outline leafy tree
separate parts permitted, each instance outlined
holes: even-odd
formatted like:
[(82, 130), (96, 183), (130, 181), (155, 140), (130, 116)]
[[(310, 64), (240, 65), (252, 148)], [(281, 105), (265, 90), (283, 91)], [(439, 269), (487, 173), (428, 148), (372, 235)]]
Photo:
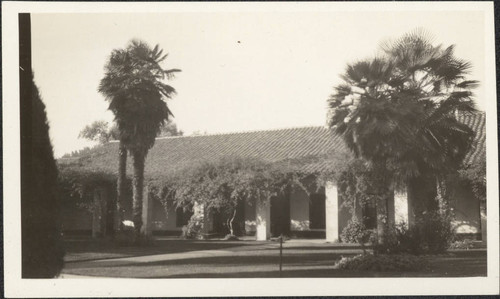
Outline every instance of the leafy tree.
[(178, 129), (177, 125), (173, 121), (169, 120), (160, 128), (160, 132), (157, 137), (181, 136), (185, 135), (183, 131)]
[(412, 204), (419, 207), (419, 212), (437, 205), (435, 200), (436, 180), (440, 175), (457, 170), (471, 143), (473, 135), (471, 129), (457, 120), (455, 113), (470, 113), (475, 111), (471, 90), (477, 85), (477, 81), (466, 80), (465, 76), (471, 66), (468, 62), (455, 58), (453, 54), (453, 46), (445, 48), (433, 45), (426, 34), (420, 30), (405, 35), (393, 42), (388, 42), (382, 45), (383, 56), (348, 65), (343, 76), (343, 83), (335, 87), (335, 93), (329, 98), (330, 115), (329, 120), (330, 126), (343, 136), (347, 145), (356, 156), (368, 162), (371, 168), (377, 172), (377, 181), (372, 192), (375, 196), (378, 216), (377, 231), (379, 241), (383, 243), (387, 222), (387, 202), (394, 188), (408, 184)]
[(114, 114), (119, 131), (120, 149), (120, 156), (118, 186), (118, 193), (120, 199), (125, 173), (126, 150), (132, 155), (134, 172), (133, 179), (133, 219), (136, 232), (136, 238), (138, 242), (142, 225), (142, 208), (145, 158), (150, 148), (154, 145), (155, 139), (165, 121), (167, 121), (172, 114), (167, 105), (166, 100), (175, 94), (175, 89), (169, 85), (165, 84), (163, 80), (173, 78), (175, 72), (181, 71), (177, 69), (164, 70), (160, 65), (167, 57), (157, 45), (153, 48), (141, 40), (132, 40), (125, 49), (114, 49), (105, 67), (105, 74), (100, 83), (99, 90), (110, 103), (109, 108)]
[[(118, 140), (120, 135), (119, 134), (118, 126), (114, 122), (110, 127), (109, 123), (103, 120), (95, 121), (89, 125), (85, 126), (79, 134), (79, 138), (84, 138), (92, 141), (96, 141), (102, 144), (104, 144), (112, 140)], [(124, 198), (125, 191), (126, 170), (127, 154), (123, 144), (120, 142), (119, 157), (119, 177), (117, 187), (118, 192), (117, 209), (118, 217), (120, 225), (120, 229), (122, 229), (122, 223), (124, 211), (122, 205)], [(175, 136), (182, 136), (184, 132), (178, 129), (176, 124), (169, 119), (166, 123), (161, 126), (158, 137)], [(80, 153), (77, 152), (72, 155), (77, 155)], [(71, 155), (66, 155), (63, 157), (70, 157)]]
[(118, 140), (119, 136), (118, 128), (115, 123), (109, 128), (109, 123), (103, 120), (98, 120), (100, 121), (95, 121), (89, 125), (85, 126), (81, 131), (77, 137), (87, 139), (92, 141), (96, 141), (102, 144), (109, 142), (111, 140)]
[[(119, 131), (117, 126), (114, 122), (111, 126), (108, 122), (103, 120), (98, 120), (84, 127), (80, 132), (78, 137), (86, 139), (92, 141), (98, 141), (101, 145), (113, 140), (119, 140)], [(184, 132), (178, 129), (177, 125), (173, 121), (169, 120), (160, 127), (160, 132), (158, 133), (158, 137), (179, 136), (183, 136)]]

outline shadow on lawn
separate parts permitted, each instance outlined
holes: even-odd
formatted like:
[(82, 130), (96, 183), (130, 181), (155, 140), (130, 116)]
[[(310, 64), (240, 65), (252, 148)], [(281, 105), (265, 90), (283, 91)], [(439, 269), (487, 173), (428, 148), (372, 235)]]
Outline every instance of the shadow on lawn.
[[(103, 261), (92, 265), (93, 268), (124, 267), (156, 267), (179, 266), (190, 266), (194, 267), (199, 266), (211, 266), (219, 268), (245, 266), (251, 266), (276, 265), (278, 268), (279, 260), (279, 255), (266, 255), (250, 254), (252, 255), (220, 256), (189, 258), (183, 258), (179, 259), (150, 262), (141, 262), (117, 261), (109, 262)], [(299, 255), (283, 256), (283, 265), (294, 266), (316, 266), (321, 265), (323, 266), (332, 265), (342, 257), (339, 255), (322, 253), (322, 254)], [(71, 265), (71, 269), (87, 268), (90, 266), (84, 263), (80, 264), (76, 263)]]
[[(283, 246), (284, 250), (302, 250), (306, 251), (313, 250), (311, 251), (318, 250), (354, 250), (362, 252), (362, 250), (361, 246), (351, 245), (346, 246), (344, 245), (340, 246), (333, 244), (321, 244), (314, 246), (294, 246), (294, 244), (290, 244), (284, 243)], [(273, 248), (272, 248), (268, 248), (265, 250), (277, 250)], [(276, 243), (276, 248), (278, 248), (280, 243)], [(372, 248), (370, 247), (366, 247), (366, 250), (370, 250)], [(275, 243), (270, 243), (273, 244)]]
[[(253, 250), (242, 254), (219, 256), (204, 256), (197, 258), (183, 258), (151, 262), (109, 261), (74, 263), (67, 265), (66, 273), (85, 275), (96, 275), (112, 277), (161, 278), (261, 278), (281, 277), (278, 270), (279, 258), (277, 254), (269, 254), (269, 251), (257, 251)], [(423, 270), (415, 271), (406, 271), (394, 272), (337, 270), (332, 267), (342, 254), (327, 253), (323, 252), (319, 253), (312, 251), (308, 254), (291, 254), (283, 256), (283, 270), (282, 277), (471, 277), (486, 276), (486, 252), (455, 252), (451, 255), (435, 256), (427, 256), (429, 267)]]
[(189, 251), (212, 250), (224, 249), (245, 246), (255, 246), (262, 245), (257, 243), (248, 241), (240, 241), (236, 242), (220, 241), (184, 240), (173, 239), (169, 240), (155, 240), (150, 244), (140, 246), (134, 245), (121, 245), (111, 241), (87, 239), (69, 239), (64, 241), (66, 253), (66, 263), (111, 259), (115, 258), (143, 256), (159, 254), (189, 252)]

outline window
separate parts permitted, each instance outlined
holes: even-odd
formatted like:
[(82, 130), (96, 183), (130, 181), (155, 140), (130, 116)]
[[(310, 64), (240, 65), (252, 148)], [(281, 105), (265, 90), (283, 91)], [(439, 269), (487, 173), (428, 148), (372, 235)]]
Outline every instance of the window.
[(309, 224), (310, 229), (325, 229), (325, 194), (319, 194), (311, 194), (310, 197), (309, 214), (310, 226)]

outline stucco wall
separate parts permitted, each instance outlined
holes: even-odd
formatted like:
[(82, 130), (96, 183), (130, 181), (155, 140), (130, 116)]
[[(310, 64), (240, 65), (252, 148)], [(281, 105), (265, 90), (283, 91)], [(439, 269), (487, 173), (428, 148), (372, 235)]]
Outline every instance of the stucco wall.
[[(347, 226), (348, 222), (352, 217), (352, 215), (349, 207), (345, 205), (344, 200), (344, 198), (339, 193), (339, 200), (338, 198), (339, 206), (338, 224), (339, 226), (339, 235), (342, 233), (343, 229)], [(358, 203), (356, 208), (356, 212), (360, 217), (361, 213), (361, 208)]]
[(75, 231), (92, 231), (92, 213), (87, 210), (83, 209), (76, 208), (69, 205), (63, 206), (62, 221), (62, 232)]
[(183, 227), (176, 227), (176, 212), (175, 207), (171, 204), (168, 205), (168, 214), (164, 207), (158, 199), (152, 199), (153, 206), (152, 227), (153, 231), (181, 231)]
[(470, 187), (466, 182), (463, 182), (457, 186), (451, 197), (450, 203), (455, 215), (454, 225), (456, 225), (456, 233), (470, 234), (481, 233), (481, 228), (480, 207), (479, 202), (474, 196)]

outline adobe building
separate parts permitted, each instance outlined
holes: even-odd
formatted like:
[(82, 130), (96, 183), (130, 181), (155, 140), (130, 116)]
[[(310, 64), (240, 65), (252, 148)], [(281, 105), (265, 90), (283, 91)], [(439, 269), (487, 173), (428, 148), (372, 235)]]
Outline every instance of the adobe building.
[[(193, 161), (216, 161), (226, 156), (255, 157), (270, 162), (276, 162), (311, 157), (324, 157), (341, 150), (345, 148), (342, 138), (325, 127), (304, 127), (286, 129), (207, 135), (157, 138), (155, 145), (149, 152), (146, 161), (145, 182), (150, 182)], [(239, 207), (236, 219), (240, 235), (254, 235), (257, 240), (265, 240), (283, 233), (292, 237), (325, 239), (330, 242), (339, 242), (339, 236), (352, 215), (342, 204), (342, 196), (333, 180), (309, 193), (299, 190), (291, 191), (263, 202), (247, 202)], [(206, 236), (217, 235), (224, 231), (224, 220), (214, 214), (204, 210), (202, 206), (195, 206), (194, 211), (186, 212), (181, 209), (164, 208), (160, 202), (145, 189), (143, 212), (144, 233), (148, 235), (180, 235), (183, 227), (194, 212), (203, 222), (203, 231)], [(64, 215), (63, 230), (67, 233), (84, 233), (95, 236), (104, 236), (114, 229), (113, 216), (116, 197), (116, 186), (108, 181), (101, 184), (94, 184), (93, 199), (94, 204), (93, 213), (67, 205)], [(481, 235), (485, 233), (485, 206), (474, 195), (468, 183), (459, 184), (451, 203), (455, 211), (457, 232), (481, 239)], [(59, 163), (61, 167), (101, 174), (116, 178), (118, 166), (118, 142), (111, 142), (92, 149), (89, 154), (76, 158), (60, 159)], [(485, 117), (484, 112), (469, 116), (461, 116), (460, 120), (470, 126), (476, 132), (472, 148), (465, 158), (464, 165), (471, 165), (485, 159)], [(407, 194), (398, 192), (390, 204), (389, 212), (393, 221), (408, 223), (408, 217)], [(301, 166), (304, 172), (314, 175), (331, 170), (334, 166), (326, 160), (317, 160), (312, 159), (310, 163)], [(373, 228), (376, 224), (375, 208), (368, 206), (355, 208), (358, 218), (364, 217), (365, 226)], [(131, 220), (131, 199), (124, 207), (126, 219)], [(129, 162), (127, 174), (133, 173)]]

